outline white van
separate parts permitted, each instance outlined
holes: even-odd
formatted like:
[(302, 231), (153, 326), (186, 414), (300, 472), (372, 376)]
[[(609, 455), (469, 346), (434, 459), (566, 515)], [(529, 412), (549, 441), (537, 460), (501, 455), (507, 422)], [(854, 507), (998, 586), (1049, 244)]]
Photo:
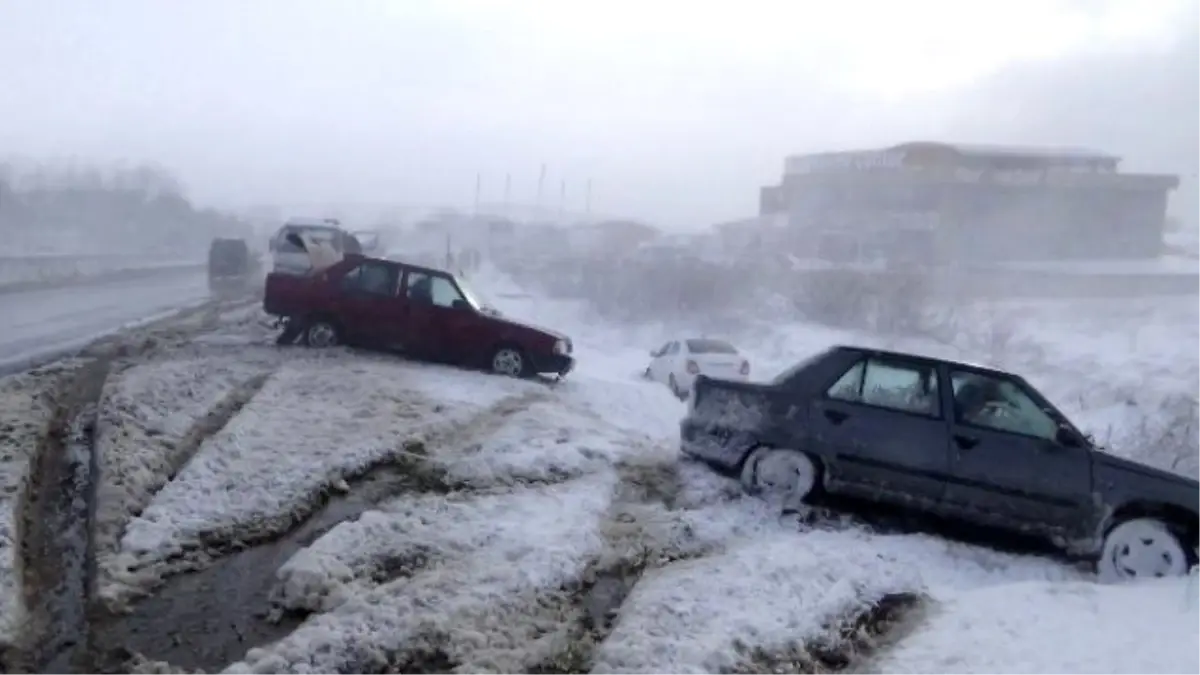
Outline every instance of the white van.
[[(286, 274), (303, 275), (309, 273), (314, 267), (314, 255), (317, 259), (316, 266), (325, 267), (338, 261), (346, 253), (361, 253), (361, 247), (353, 236), (341, 229), (335, 219), (291, 219), (271, 238), (270, 247), (273, 263), (272, 271)], [(305, 250), (287, 239), (292, 234), (298, 235), (310, 250)]]

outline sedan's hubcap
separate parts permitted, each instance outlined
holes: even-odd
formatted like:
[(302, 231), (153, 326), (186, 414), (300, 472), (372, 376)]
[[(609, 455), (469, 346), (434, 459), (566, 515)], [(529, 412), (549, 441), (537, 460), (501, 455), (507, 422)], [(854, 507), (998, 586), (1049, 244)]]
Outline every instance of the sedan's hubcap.
[(334, 346), (337, 340), (336, 335), (336, 331), (330, 324), (324, 323), (319, 323), (310, 327), (308, 333), (308, 341), (311, 346), (321, 348)]
[(1123, 578), (1138, 578), (1175, 576), (1186, 564), (1169, 533), (1162, 531), (1139, 531), (1124, 539), (1113, 549), (1113, 566)]
[(758, 459), (755, 472), (755, 487), (762, 492), (783, 494), (795, 499), (802, 499), (812, 492), (816, 480), (815, 469), (811, 461), (802, 453), (785, 450), (771, 450)]
[(521, 355), (514, 350), (510, 349), (502, 349), (494, 356), (492, 365), (495, 372), (508, 375), (515, 376), (520, 375), (523, 369), (523, 363)]

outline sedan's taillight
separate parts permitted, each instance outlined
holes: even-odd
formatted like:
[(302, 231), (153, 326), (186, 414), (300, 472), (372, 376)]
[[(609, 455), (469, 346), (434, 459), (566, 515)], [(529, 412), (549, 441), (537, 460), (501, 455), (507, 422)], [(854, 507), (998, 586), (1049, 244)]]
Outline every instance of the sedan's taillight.
[(748, 361), (743, 361), (740, 370), (740, 374), (744, 376), (748, 376), (750, 372), (750, 365)]
[(691, 360), (689, 360), (686, 365), (687, 371), (690, 374), (694, 375), (699, 374), (700, 370), (696, 362)]

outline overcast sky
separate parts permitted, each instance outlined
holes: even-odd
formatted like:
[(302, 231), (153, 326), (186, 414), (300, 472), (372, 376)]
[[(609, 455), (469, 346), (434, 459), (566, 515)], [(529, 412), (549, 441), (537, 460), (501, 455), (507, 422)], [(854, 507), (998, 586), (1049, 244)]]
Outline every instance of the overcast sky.
[(109, 161), (151, 159), (174, 168), (196, 200), (219, 205), (339, 202), (470, 205), (477, 172), (482, 172), (484, 201), (500, 201), (506, 172), (512, 176), (512, 200), (533, 202), (540, 163), (548, 165), (546, 203), (557, 204), (560, 179), (566, 178), (568, 209), (582, 210), (585, 181), (593, 179), (595, 211), (640, 217), (671, 227), (694, 227), (755, 212), (759, 185), (777, 181), (784, 155), (795, 152), (881, 146), (914, 139), (1093, 146), (1126, 155), (1132, 168), (1184, 172), (1195, 185), (1198, 139), (1197, 0), (783, 0), (772, 2), (409, 0), (196, 0), (0, 0), (0, 153)]

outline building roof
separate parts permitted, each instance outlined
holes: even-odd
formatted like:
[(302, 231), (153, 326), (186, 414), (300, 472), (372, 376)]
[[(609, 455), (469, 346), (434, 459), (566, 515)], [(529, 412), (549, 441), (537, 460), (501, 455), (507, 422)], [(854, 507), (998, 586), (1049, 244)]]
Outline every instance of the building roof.
[(950, 149), (967, 156), (1002, 156), (1050, 159), (1075, 159), (1120, 161), (1120, 157), (1088, 148), (1079, 147), (1033, 146), (979, 144), (950, 143), (923, 141), (914, 141), (896, 145), (890, 149), (897, 150), (918, 146), (938, 146)]

